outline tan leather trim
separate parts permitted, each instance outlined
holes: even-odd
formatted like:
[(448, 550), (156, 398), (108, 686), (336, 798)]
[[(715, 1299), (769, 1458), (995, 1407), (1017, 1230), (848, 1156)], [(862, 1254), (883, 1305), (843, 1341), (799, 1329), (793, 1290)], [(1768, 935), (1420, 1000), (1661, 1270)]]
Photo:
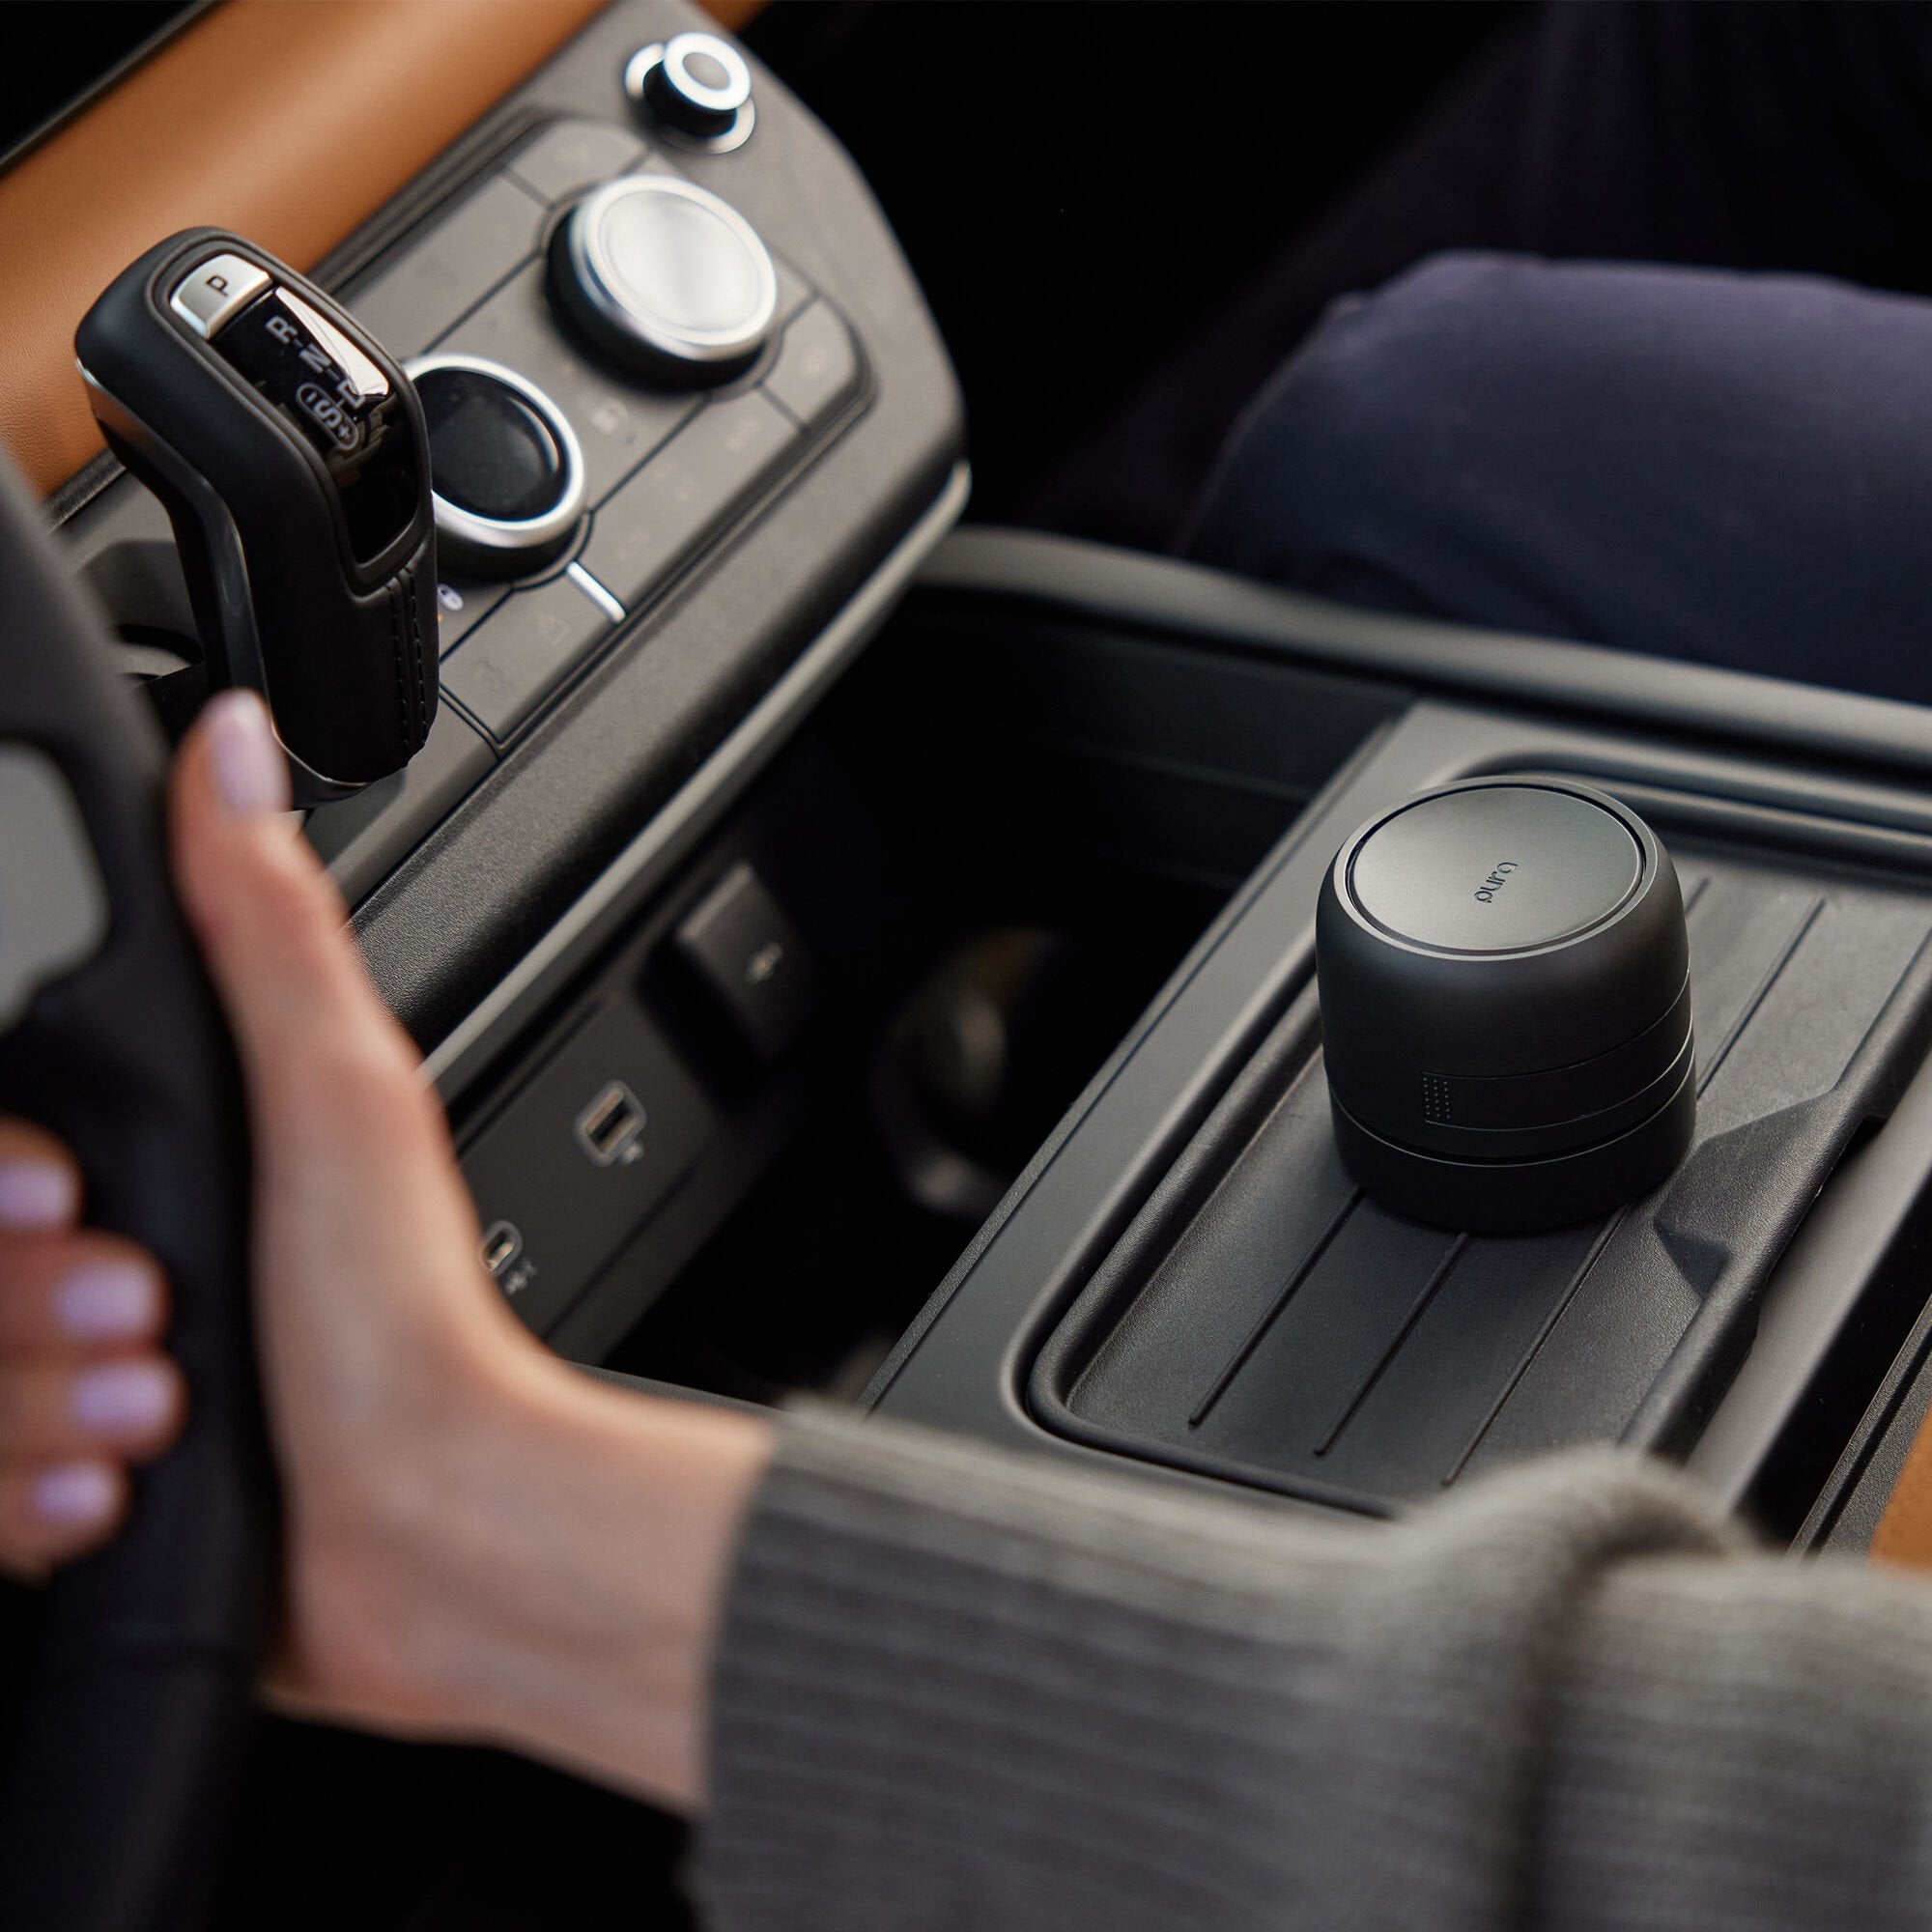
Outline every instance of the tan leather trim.
[[(600, 10), (604, 0), (226, 0), (0, 180), (0, 437), (43, 494), (55, 488), (102, 447), (72, 362), (72, 333), (81, 315), (113, 275), (169, 232), (203, 223), (232, 227), (304, 269), (343, 240)], [(31, 58), (23, 43), (9, 57)]]
[(1927, 1421), (1916, 1438), (1872, 1541), (1871, 1553), (1876, 1560), (1901, 1566), (1932, 1569), (1932, 1420)]

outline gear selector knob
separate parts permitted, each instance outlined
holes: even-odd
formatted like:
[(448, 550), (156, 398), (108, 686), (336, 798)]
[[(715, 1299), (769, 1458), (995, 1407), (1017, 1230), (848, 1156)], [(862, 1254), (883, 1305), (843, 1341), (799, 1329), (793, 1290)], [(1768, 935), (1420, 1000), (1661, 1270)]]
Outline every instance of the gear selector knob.
[(213, 683), (249, 685), (264, 694), (290, 761), (297, 803), (319, 804), (399, 770), (425, 742), (437, 703), (434, 530), (427, 436), (420, 403), (401, 367), (320, 289), (250, 242), (220, 230), (176, 234), (131, 266), (95, 301), (75, 334), (82, 374), (110, 446), (170, 511)]

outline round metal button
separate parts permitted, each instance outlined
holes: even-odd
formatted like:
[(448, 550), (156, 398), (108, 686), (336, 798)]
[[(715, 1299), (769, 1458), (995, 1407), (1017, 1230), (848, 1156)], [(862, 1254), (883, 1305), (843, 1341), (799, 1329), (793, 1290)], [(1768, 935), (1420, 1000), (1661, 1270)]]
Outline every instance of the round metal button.
[(777, 308), (777, 276), (770, 255), (749, 222), (721, 198), (688, 181), (646, 174), (611, 181), (578, 204), (561, 229), (557, 282), (567, 301), (604, 341), (648, 368), (654, 360), (693, 380), (720, 380), (752, 359), (770, 336)]

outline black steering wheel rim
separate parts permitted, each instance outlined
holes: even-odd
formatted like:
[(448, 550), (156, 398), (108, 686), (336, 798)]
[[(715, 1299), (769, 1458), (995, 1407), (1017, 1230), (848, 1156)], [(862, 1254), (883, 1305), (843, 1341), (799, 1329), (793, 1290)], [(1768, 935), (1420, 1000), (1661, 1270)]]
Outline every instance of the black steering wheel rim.
[[(80, 813), (109, 907), (105, 938), (92, 957), (40, 986), (16, 1021), (0, 1032), (0, 1112), (35, 1120), (66, 1139), (82, 1164), (88, 1221), (143, 1242), (170, 1275), (174, 1311), (168, 1344), (190, 1383), (192, 1417), (178, 1445), (136, 1475), (130, 1520), (106, 1549), (63, 1571), (50, 1585), (43, 1634), (13, 1738), (0, 1742), (0, 1925), (12, 1932), (190, 1932), (203, 1918), (247, 1745), (255, 1682), (274, 1603), (275, 1490), (249, 1321), (246, 1113), (231, 1040), (170, 887), (163, 816), (166, 748), (137, 696), (115, 671), (104, 620), (77, 589), (18, 479), (0, 462), (0, 746), (24, 745), (53, 760)], [(0, 824), (0, 918), (32, 918), (32, 905), (8, 905), (7, 826)]]

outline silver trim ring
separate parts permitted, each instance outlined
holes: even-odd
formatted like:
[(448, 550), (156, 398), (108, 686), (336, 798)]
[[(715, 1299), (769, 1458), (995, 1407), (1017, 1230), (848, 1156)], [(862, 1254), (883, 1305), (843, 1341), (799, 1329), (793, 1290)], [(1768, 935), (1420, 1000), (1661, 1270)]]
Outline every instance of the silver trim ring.
[[(749, 139), (755, 126), (755, 105), (751, 93), (751, 74), (741, 56), (727, 43), (701, 32), (677, 35), (668, 43), (655, 43), (639, 48), (626, 64), (621, 84), (633, 104), (649, 115), (649, 128), (668, 144), (695, 153), (720, 154), (735, 151)], [(652, 105), (647, 91), (652, 73), (670, 59), (673, 51), (684, 41), (705, 43), (698, 50), (718, 60), (733, 74), (730, 86), (724, 90), (710, 89), (691, 75), (682, 58), (678, 60), (680, 77), (671, 84), (707, 110), (723, 113), (730, 106), (736, 115), (731, 124), (709, 135), (677, 127)], [(742, 98), (731, 99), (742, 78)]]
[[(751, 74), (739, 53), (721, 39), (703, 32), (679, 33), (666, 43), (662, 59), (667, 78), (680, 95), (707, 112), (735, 114), (750, 99)], [(721, 88), (708, 85), (692, 73), (689, 63), (694, 53), (712, 60), (724, 69), (727, 78)]]
[(581, 446), (569, 422), (558, 405), (545, 392), (516, 371), (489, 359), (465, 355), (432, 352), (405, 361), (404, 370), (413, 384), (424, 375), (446, 369), (483, 375), (508, 387), (531, 408), (554, 439), (562, 461), (562, 473), (556, 504), (538, 517), (522, 520), (492, 519), (461, 507), (435, 491), (432, 466), (432, 499), (437, 531), (473, 549), (512, 555), (526, 552), (535, 553), (559, 542), (574, 529), (583, 514), (586, 490), (585, 468)]
[[(767, 248), (747, 220), (719, 196), (683, 179), (666, 175), (624, 176), (596, 189), (572, 211), (564, 232), (568, 265), (582, 294), (611, 327), (658, 354), (686, 364), (706, 365), (742, 360), (755, 354), (771, 333), (778, 303), (777, 275)], [(603, 219), (617, 203), (639, 195), (668, 196), (695, 203), (720, 221), (747, 252), (758, 281), (758, 296), (750, 314), (733, 328), (710, 330), (683, 327), (631, 305), (617, 291), (616, 272), (603, 239)]]

